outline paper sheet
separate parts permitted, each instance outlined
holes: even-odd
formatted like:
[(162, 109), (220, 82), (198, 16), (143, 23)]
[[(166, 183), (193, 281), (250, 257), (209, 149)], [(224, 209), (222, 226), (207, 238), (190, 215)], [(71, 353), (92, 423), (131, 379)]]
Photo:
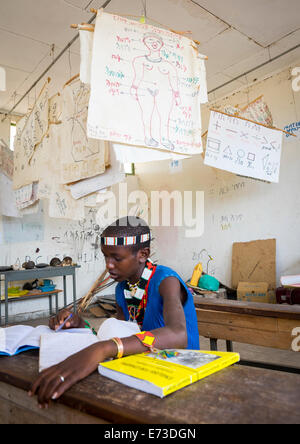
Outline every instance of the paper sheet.
[(40, 93), (31, 111), (26, 119), (26, 122), (21, 135), (21, 144), (24, 156), (27, 163), (31, 163), (30, 162), (35, 150), (42, 141), (47, 133), (48, 129), (48, 98), (49, 86), (47, 81)]
[(198, 154), (202, 153), (200, 104), (207, 101), (207, 89), (203, 56), (199, 55), (195, 44), (189, 39), (169, 31), (114, 15), (98, 12), (94, 36), (91, 84), (91, 94), (88, 118), (88, 137), (100, 139), (186, 154)]
[(44, 370), (63, 361), (72, 355), (100, 341), (98, 339), (94, 334), (70, 333), (67, 332), (59, 333), (60, 332), (52, 334), (44, 334), (41, 336), (40, 347), (39, 368), (39, 372)]
[(62, 109), (62, 98), (59, 92), (49, 99), (49, 124), (59, 124), (61, 123)]
[(71, 194), (74, 199), (78, 199), (82, 197), (108, 187), (110, 187), (115, 184), (123, 182), (125, 179), (125, 174), (122, 170), (121, 164), (117, 161), (113, 150), (111, 150), (110, 160), (111, 166), (110, 168), (106, 169), (105, 173), (88, 179), (86, 179), (71, 185), (69, 187)]
[(14, 193), (12, 185), (12, 181), (7, 176), (0, 172), (0, 215), (8, 217), (21, 217), (16, 205)]
[(125, 338), (133, 335), (141, 331), (137, 323), (125, 321), (118, 320), (114, 318), (110, 318), (103, 322), (103, 323), (99, 329), (97, 336), (100, 341), (108, 340), (114, 337)]
[(2, 138), (0, 138), (0, 171), (7, 175), (8, 178), (12, 179), (13, 175), (13, 153)]
[(94, 33), (86, 30), (79, 30), (80, 38), (80, 54), (81, 58), (80, 63), (80, 79), (82, 83), (91, 84), (91, 69), (92, 59), (93, 43)]
[(61, 152), (61, 183), (65, 184), (74, 182), (101, 174), (105, 172), (105, 146), (107, 142), (88, 139), (86, 126), (87, 120), (88, 106), (90, 94), (90, 90), (89, 86), (84, 84), (77, 79), (65, 87), (63, 93), (62, 134), (61, 132), (63, 150)]
[(17, 190), (34, 182), (42, 181), (46, 183), (60, 182), (60, 170), (58, 167), (60, 160), (59, 156), (61, 147), (61, 141), (59, 137), (60, 125), (59, 126), (60, 104), (60, 97), (58, 94), (49, 100), (49, 116), (54, 124), (50, 124), (46, 135), (33, 153), (29, 163), (25, 153), (22, 138), (22, 134), (25, 126), (28, 119), (28, 115), (24, 116), (17, 124), (16, 129), (16, 134), (14, 146), (14, 168), (13, 181), (14, 189)]
[(15, 197), (16, 205), (19, 211), (20, 210), (26, 208), (34, 204), (38, 199), (38, 184), (39, 183), (35, 182), (33, 183), (25, 186), (15, 191)]
[(204, 164), (210, 166), (232, 172), (236, 174), (263, 180), (270, 182), (279, 182), (280, 165), (282, 142), (282, 132), (275, 130), (241, 119), (223, 114), (212, 110), (210, 119)]

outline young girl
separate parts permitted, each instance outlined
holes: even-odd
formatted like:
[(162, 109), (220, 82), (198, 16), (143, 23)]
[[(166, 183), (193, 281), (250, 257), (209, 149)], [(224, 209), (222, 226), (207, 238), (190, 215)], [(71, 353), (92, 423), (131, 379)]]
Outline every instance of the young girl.
[[(106, 261), (106, 266), (111, 278), (118, 282), (116, 289), (117, 319), (122, 320), (137, 322), (143, 333), (121, 339), (116, 337), (109, 340), (97, 343), (68, 358), (63, 362), (42, 372), (31, 388), (30, 396), (37, 394), (40, 407), (47, 407), (50, 399), (57, 399), (74, 384), (96, 370), (99, 363), (111, 358), (120, 358), (127, 355), (145, 352), (154, 347), (158, 349), (177, 348), (199, 349), (199, 337), (196, 313), (191, 292), (176, 272), (164, 266), (154, 265), (149, 258), (151, 237), (150, 229), (143, 220), (135, 217), (127, 217), (118, 220), (112, 225), (105, 229), (101, 236), (101, 249)], [(71, 313), (65, 310), (49, 321), (50, 328), (57, 329)], [(86, 327), (86, 322), (74, 313), (72, 318), (66, 322), (64, 328), (71, 328)]]

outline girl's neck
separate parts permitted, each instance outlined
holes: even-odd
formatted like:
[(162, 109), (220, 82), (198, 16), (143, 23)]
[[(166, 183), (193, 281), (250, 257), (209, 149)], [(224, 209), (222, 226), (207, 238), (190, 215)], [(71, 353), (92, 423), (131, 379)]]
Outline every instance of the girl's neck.
[(129, 283), (132, 285), (138, 283), (142, 275), (145, 268), (145, 264), (141, 264), (141, 265), (135, 274), (128, 279)]

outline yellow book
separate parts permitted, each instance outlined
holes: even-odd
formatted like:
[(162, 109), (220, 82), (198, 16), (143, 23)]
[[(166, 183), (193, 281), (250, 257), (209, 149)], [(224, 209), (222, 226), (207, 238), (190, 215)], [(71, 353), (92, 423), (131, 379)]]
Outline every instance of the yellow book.
[(136, 389), (158, 396), (162, 398), (184, 387), (189, 385), (239, 361), (240, 357), (238, 353), (211, 351), (206, 351), (179, 349), (177, 350), (167, 350), (168, 357), (164, 357), (153, 353), (147, 353), (132, 355), (119, 359), (99, 364), (98, 371), (102, 375)]

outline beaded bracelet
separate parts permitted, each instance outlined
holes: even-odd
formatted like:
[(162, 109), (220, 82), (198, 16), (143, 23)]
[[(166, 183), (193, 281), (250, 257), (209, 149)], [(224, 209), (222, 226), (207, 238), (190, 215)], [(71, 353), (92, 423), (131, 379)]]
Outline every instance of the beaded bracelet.
[(135, 335), (140, 341), (143, 345), (151, 350), (151, 352), (156, 352), (156, 350), (154, 347), (156, 340), (155, 336), (151, 332), (147, 331), (145, 331)]

